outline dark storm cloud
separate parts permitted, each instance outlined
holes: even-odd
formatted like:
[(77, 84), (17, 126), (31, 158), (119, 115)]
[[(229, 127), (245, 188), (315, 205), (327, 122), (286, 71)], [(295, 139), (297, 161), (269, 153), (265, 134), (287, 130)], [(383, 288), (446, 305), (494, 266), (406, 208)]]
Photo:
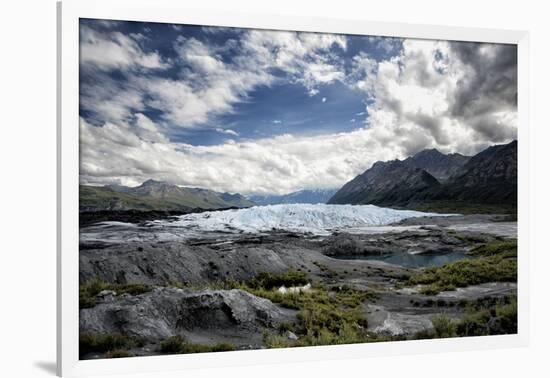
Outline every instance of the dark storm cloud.
[(496, 112), (516, 110), (517, 106), (517, 47), (513, 45), (504, 45), (456, 42), (451, 44), (452, 50), (468, 70), (463, 79), (458, 81), (456, 90), (450, 99), (452, 115), (463, 119), (482, 135), (489, 137), (494, 141), (502, 140), (509, 136), (507, 128), (497, 127), (492, 127), (489, 115)]
[(442, 120), (419, 112), (415, 113), (410, 113), (406, 114), (406, 118), (412, 122), (413, 122), (429, 132), (436, 142), (441, 145), (446, 145), (450, 143), (449, 137), (442, 129)]

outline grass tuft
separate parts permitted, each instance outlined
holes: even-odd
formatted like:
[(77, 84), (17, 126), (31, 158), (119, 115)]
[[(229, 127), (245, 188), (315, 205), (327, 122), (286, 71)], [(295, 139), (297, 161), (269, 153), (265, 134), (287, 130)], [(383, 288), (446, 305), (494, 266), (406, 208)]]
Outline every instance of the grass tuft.
[(122, 284), (108, 283), (98, 278), (95, 278), (81, 285), (79, 289), (79, 305), (80, 309), (94, 307), (96, 304), (96, 297), (102, 290), (112, 290), (118, 295), (124, 294), (137, 295), (153, 290), (149, 285), (133, 283), (127, 284)]
[(121, 358), (132, 357), (135, 355), (134, 354), (126, 350), (120, 349), (115, 349), (117, 350), (109, 351), (105, 354), (105, 358)]
[(211, 352), (232, 351), (236, 348), (231, 344), (227, 343), (205, 344), (195, 344), (187, 342), (183, 337), (178, 335), (179, 336), (173, 336), (161, 342), (160, 349), (161, 352), (167, 354), (181, 354), (200, 353)]

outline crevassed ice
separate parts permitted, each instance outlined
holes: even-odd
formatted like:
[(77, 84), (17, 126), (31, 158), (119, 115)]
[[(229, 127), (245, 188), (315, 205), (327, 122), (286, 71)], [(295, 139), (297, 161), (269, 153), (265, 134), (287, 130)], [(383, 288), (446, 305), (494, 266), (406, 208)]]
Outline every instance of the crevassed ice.
[(259, 206), (244, 209), (208, 212), (183, 215), (176, 221), (165, 225), (175, 227), (193, 228), (205, 231), (229, 231), (260, 232), (274, 230), (283, 230), (301, 232), (324, 233), (329, 230), (381, 226), (396, 222), (406, 218), (436, 215), (442, 214), (427, 213), (409, 210), (397, 210), (370, 205), (339, 205), (317, 204), (283, 204), (279, 205)]

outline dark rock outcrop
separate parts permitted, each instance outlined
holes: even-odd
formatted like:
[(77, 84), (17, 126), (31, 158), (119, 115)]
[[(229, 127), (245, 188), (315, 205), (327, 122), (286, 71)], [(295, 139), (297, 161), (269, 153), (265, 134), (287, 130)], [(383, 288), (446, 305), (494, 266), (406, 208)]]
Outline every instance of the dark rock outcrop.
[(240, 290), (215, 290), (194, 291), (183, 289), (159, 287), (150, 292), (135, 296), (124, 294), (120, 296), (110, 296), (94, 307), (80, 310), (79, 325), (81, 333), (104, 334), (121, 334), (151, 342), (157, 342), (175, 335), (181, 335), (191, 339), (195, 336), (204, 333), (215, 339), (233, 336), (244, 338), (250, 333), (260, 334), (263, 329), (277, 327), (280, 323), (294, 320), (294, 312), (280, 308), (267, 299), (260, 298)]

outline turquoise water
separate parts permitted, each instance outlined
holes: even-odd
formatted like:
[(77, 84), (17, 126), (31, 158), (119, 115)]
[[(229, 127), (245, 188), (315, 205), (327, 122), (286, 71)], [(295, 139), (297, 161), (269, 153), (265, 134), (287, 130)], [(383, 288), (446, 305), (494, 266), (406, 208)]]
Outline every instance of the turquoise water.
[(432, 267), (438, 267), (466, 257), (464, 252), (452, 252), (452, 253), (433, 255), (422, 255), (416, 254), (416, 255), (404, 253), (384, 255), (350, 255), (334, 256), (335, 258), (345, 260), (368, 260), (383, 261), (388, 263), (411, 268)]

